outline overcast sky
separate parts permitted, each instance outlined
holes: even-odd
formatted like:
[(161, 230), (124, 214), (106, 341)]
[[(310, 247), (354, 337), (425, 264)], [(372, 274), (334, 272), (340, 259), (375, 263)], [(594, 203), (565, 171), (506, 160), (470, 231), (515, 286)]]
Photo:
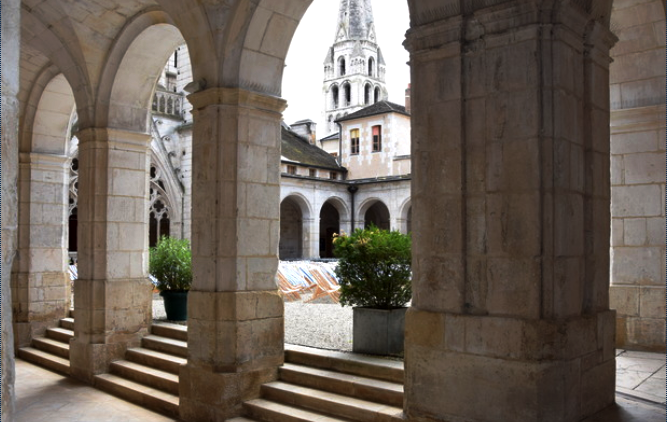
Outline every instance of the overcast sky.
[[(285, 121), (289, 124), (308, 118), (320, 124), (323, 102), (322, 96), (323, 76), (323, 63), (328, 49), (334, 42), (339, 4), (339, 0), (314, 0), (304, 16), (296, 32), (286, 59), (286, 67), (284, 71), (282, 97), (288, 101), (288, 107), (284, 114)], [(409, 26), (409, 14), (406, 0), (372, 0), (377, 39), (387, 63), (386, 80), (390, 101), (404, 105), (404, 92), (410, 78), (408, 63), (409, 55), (402, 45), (405, 34)]]

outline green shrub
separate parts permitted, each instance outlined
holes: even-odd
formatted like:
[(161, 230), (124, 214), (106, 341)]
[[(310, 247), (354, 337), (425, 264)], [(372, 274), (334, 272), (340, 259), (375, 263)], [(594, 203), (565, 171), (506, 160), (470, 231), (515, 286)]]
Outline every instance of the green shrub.
[(340, 305), (358, 306), (385, 309), (390, 309), (402, 307), (411, 300), (411, 240), (408, 235), (404, 235), (396, 231), (388, 231), (372, 226), (365, 229), (357, 229), (350, 235), (341, 235), (334, 238), (334, 255), (340, 259), (336, 271), (340, 286)]
[(180, 240), (172, 237), (162, 236), (155, 247), (150, 248), (149, 267), (149, 271), (158, 281), (157, 288), (161, 291), (188, 291), (192, 283), (192, 257), (190, 245), (187, 239)]

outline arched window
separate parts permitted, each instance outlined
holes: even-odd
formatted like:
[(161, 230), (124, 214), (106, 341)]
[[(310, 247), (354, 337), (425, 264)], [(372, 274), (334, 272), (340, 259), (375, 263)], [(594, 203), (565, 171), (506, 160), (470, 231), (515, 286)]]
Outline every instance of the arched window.
[(338, 65), (339, 75), (337, 76), (345, 76), (346, 74), (346, 61), (344, 57), (342, 55), (338, 60)]
[(379, 86), (375, 88), (374, 97), (374, 103), (376, 103), (380, 101), (381, 100), (380, 95), (381, 95)]
[(367, 105), (371, 104), (372, 87), (370, 84), (366, 84), (364, 90), (364, 103)]
[(344, 106), (347, 107), (351, 105), (351, 87), (349, 83), (345, 83), (344, 88), (343, 86), (344, 92)]
[(158, 111), (162, 113), (164, 113), (166, 108), (166, 100), (164, 96), (160, 96), (159, 101), (159, 106)]
[(368, 75), (372, 77), (376, 76), (375, 75), (375, 61), (373, 57), (371, 57), (368, 62)]
[(331, 90), (332, 99), (332, 103), (333, 109), (337, 109), (339, 106), (339, 90), (337, 85), (334, 85)]

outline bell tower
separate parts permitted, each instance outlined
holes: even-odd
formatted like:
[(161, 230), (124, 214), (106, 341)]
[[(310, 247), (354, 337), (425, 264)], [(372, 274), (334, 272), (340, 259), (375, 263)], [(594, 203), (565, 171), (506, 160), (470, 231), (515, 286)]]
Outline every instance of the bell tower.
[(385, 83), (386, 65), (376, 38), (371, 0), (341, 0), (333, 45), (329, 47), (324, 63), (324, 82), (323, 86), (324, 108), (324, 130), (327, 135), (336, 131), (335, 120), (379, 101), (387, 99), (387, 91)]

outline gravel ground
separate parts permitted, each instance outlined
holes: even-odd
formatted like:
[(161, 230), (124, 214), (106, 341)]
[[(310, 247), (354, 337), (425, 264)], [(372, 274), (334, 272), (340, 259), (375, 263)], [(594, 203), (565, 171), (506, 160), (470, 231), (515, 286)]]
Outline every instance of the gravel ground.
[[(328, 303), (324, 300), (318, 303), (285, 302), (285, 342), (291, 344), (343, 351), (352, 351), (352, 307), (341, 307), (339, 304)], [(155, 294), (153, 304), (153, 316), (154, 320), (166, 321), (166, 316), (162, 298)]]

